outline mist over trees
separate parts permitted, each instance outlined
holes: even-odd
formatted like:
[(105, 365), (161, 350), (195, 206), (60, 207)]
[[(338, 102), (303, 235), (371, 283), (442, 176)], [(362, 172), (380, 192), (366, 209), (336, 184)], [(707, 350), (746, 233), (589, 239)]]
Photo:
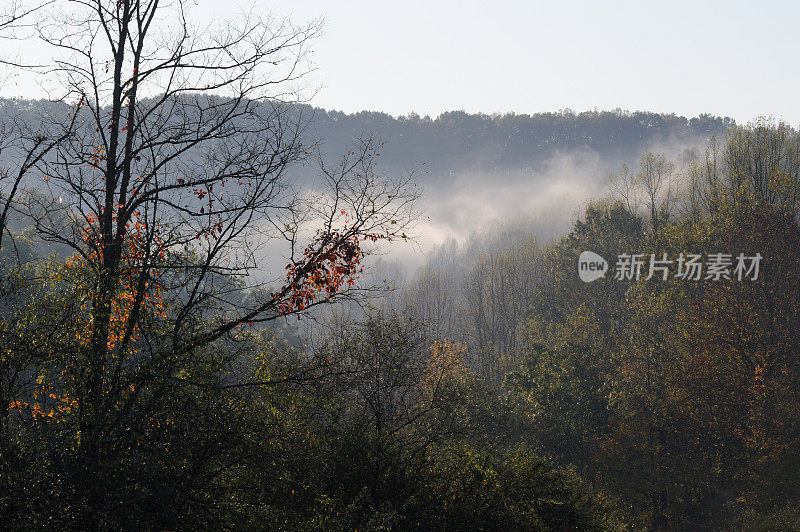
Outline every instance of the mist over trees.
[[(31, 27), (57, 54), (46, 67), (4, 56), (1, 65), (53, 74), (61, 90), (53, 101), (0, 100), (0, 528), (15, 530), (89, 529), (482, 530), (789, 530), (800, 523), (800, 317), (800, 134), (767, 118), (741, 126), (728, 119), (624, 111), (487, 116), (455, 112), (429, 117), (323, 111), (293, 99), (291, 84), (302, 78), (304, 50), (319, 28), (254, 15), (198, 35), (187, 21), (184, 2), (98, 0), (28, 8), (14, 2), (0, 19), (3, 37)], [(448, 239), (431, 251), (422, 267), (406, 273), (395, 263), (369, 261), (376, 251), (414, 240), (422, 218), (419, 202), (451, 195), (465, 218), (478, 219), (477, 204), (504, 204), (498, 189), (519, 195), (569, 175), (578, 166), (553, 162), (591, 153), (577, 183), (605, 183), (608, 187), (581, 208), (562, 235), (552, 216), (500, 220), (465, 240)], [(642, 275), (634, 279), (616, 278), (612, 260), (624, 254), (670, 258), (722, 254), (763, 258), (757, 275), (742, 280), (731, 261), (726, 275)], [(589, 249), (612, 262), (606, 275), (588, 284), (578, 278), (577, 257)], [(396, 281), (388, 292), (378, 285), (385, 277)]]
[[(799, 136), (791, 127), (762, 119), (714, 139), (690, 161), (675, 162), (645, 151), (637, 166), (623, 167), (613, 179), (609, 195), (588, 204), (565, 237), (538, 242), (530, 231), (515, 231), (513, 224), (467, 244), (444, 244), (404, 288), (406, 313), (422, 317), (431, 331), (465, 344), (472, 366), (513, 411), (514, 433), (557, 464), (574, 466), (593, 486), (619, 501), (633, 528), (662, 529), (728, 528), (748, 530), (794, 529), (798, 521), (798, 485), (794, 474), (799, 464), (797, 404), (800, 369), (797, 356), (797, 204)], [(721, 253), (764, 257), (756, 282), (739, 281), (735, 275), (715, 281), (704, 273), (695, 281), (676, 278), (675, 264), (666, 281), (659, 274), (649, 279), (646, 264), (638, 281), (615, 280), (613, 260), (624, 252), (676, 258), (682, 253)], [(589, 249), (612, 261), (610, 273), (588, 284), (577, 278), (577, 255)]]

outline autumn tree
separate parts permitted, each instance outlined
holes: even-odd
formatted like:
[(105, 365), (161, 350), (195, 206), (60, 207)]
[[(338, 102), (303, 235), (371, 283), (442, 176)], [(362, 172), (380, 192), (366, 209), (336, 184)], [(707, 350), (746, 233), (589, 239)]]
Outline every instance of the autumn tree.
[[(319, 30), (318, 23), (301, 26), (252, 14), (205, 29), (191, 26), (187, 2), (164, 4), (156, 0), (95, 1), (50, 6), (36, 31), (54, 53), (53, 63), (39, 70), (57, 81), (63, 103), (50, 130), (67, 131), (56, 143), (34, 140), (32, 156), (21, 166), (41, 191), (17, 209), (33, 224), (40, 239), (68, 248), (72, 254), (59, 278), (77, 303), (64, 308), (72, 337), (61, 333), (58, 341), (42, 346), (46, 359), (65, 370), (52, 385), (74, 405), (59, 429), (64, 439), (74, 438), (74, 449), (57, 459), (71, 461), (64, 493), (75, 525), (103, 526), (124, 499), (110, 472), (115, 462), (135, 468), (143, 457), (127, 460), (138, 448), (168, 445), (168, 433), (150, 430), (177, 422), (160, 410), (188, 391), (222, 386), (212, 375), (228, 365), (241, 329), (294, 314), (354, 291), (369, 244), (406, 235), (413, 198), (408, 179), (394, 180), (378, 174), (373, 161), (380, 144), (366, 138), (332, 164), (322, 164), (312, 140), (303, 137), (306, 118), (291, 93), (306, 71), (306, 46)], [(303, 162), (317, 164), (320, 181), (306, 188), (290, 177), (293, 168)], [(202, 460), (180, 474), (184, 486), (204, 468)], [(29, 401), (11, 402), (23, 417)], [(264, 282), (250, 281), (257, 271), (266, 273)], [(255, 384), (229, 381), (224, 386)]]

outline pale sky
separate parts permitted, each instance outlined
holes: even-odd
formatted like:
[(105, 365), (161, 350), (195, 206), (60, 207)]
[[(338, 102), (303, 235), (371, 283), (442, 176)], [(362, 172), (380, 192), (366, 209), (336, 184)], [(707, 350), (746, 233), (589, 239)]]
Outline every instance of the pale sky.
[(286, 12), (300, 19), (323, 15), (327, 22), (325, 34), (315, 47), (316, 76), (324, 85), (314, 102), (323, 107), (347, 111), (380, 110), (394, 115), (412, 112), (435, 115), (447, 110), (530, 113), (570, 108), (576, 111), (619, 108), (693, 115), (704, 113), (730, 116), (743, 123), (763, 113), (800, 125), (800, 2), (580, 1), (472, 1), (406, 0), (401, 2), (294, 0)]
[[(800, 72), (797, 61), (800, 50), (800, 2), (566, 1), (537, 2), (498, 0), (487, 2), (420, 0), (396, 2), (308, 0), (260, 2), (256, 4), (300, 22), (316, 18), (326, 19), (324, 34), (314, 43), (311, 58), (315, 68), (307, 83), (320, 89), (310, 102), (320, 107), (345, 111), (374, 110), (396, 115), (412, 112), (434, 116), (444, 111), (532, 113), (570, 108), (576, 111), (620, 109), (668, 112), (689, 116), (705, 113), (730, 116), (743, 123), (763, 114), (800, 126)], [(214, 20), (237, 15), (237, 0), (190, 0), (199, 19)], [(3, 85), (0, 94), (36, 97), (35, 89), (21, 81)]]

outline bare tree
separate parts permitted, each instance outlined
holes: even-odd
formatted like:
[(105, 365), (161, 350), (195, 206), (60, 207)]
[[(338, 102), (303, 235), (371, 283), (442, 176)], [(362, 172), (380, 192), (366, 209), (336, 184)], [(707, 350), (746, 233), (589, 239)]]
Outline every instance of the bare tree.
[(723, 167), (720, 155), (720, 148), (716, 136), (712, 136), (702, 158), (692, 161), (688, 166), (688, 184), (686, 198), (685, 214), (692, 220), (697, 221), (706, 213), (716, 213), (720, 207), (722, 200), (722, 179)]
[(640, 158), (638, 172), (631, 171), (627, 165), (623, 165), (622, 172), (618, 175), (608, 177), (612, 194), (622, 200), (629, 212), (636, 213), (642, 208), (646, 209), (654, 235), (657, 232), (663, 221), (668, 219), (674, 208), (678, 189), (674, 163), (667, 160), (663, 154), (654, 154), (646, 150)]
[[(44, 72), (61, 82), (61, 98), (70, 105), (61, 120), (71, 133), (29, 161), (44, 192), (31, 198), (24, 210), (43, 239), (69, 247), (74, 255), (69, 267), (80, 271), (81, 282), (69, 286), (81, 303), (71, 307), (70, 325), (81, 330), (43, 347), (67, 369), (60, 385), (75, 399), (77, 412), (70, 430), (79, 435), (76, 456), (81, 473), (78, 483), (88, 523), (97, 525), (104, 495), (95, 480), (114, 449), (126, 449), (170, 388), (199, 385), (186, 374), (196, 361), (235, 343), (248, 325), (299, 313), (352, 292), (361, 271), (361, 261), (373, 242), (404, 237), (413, 218), (410, 178), (392, 180), (377, 173), (373, 160), (381, 144), (369, 139), (360, 142), (332, 166), (318, 164), (319, 184), (305, 188), (291, 178), (291, 168), (320, 161), (315, 145), (303, 137), (307, 116), (293, 94), (304, 75), (307, 44), (319, 31), (319, 23), (300, 26), (247, 13), (235, 24), (216, 21), (213, 28), (192, 28), (182, 0), (167, 5), (158, 0), (76, 0), (51, 8), (37, 32), (55, 50), (54, 64)], [(265, 261), (280, 243), (285, 260), (271, 277)], [(225, 386), (265, 384), (269, 382), (241, 382)]]
[(664, 154), (653, 154), (646, 151), (640, 159), (640, 171), (637, 177), (646, 199), (646, 203), (653, 231), (657, 232), (663, 220), (668, 219), (676, 196), (676, 186), (674, 178), (674, 163), (666, 160)]
[(608, 175), (608, 182), (611, 193), (622, 201), (629, 212), (633, 214), (637, 213), (642, 203), (641, 192), (637, 184), (636, 173), (632, 171), (627, 164), (623, 164), (621, 172), (617, 175)]

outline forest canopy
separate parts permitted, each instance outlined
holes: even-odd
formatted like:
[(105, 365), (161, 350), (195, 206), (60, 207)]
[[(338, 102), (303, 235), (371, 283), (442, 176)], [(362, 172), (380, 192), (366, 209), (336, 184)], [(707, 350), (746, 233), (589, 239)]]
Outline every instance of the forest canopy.
[[(3, 67), (41, 70), (57, 79), (61, 92), (53, 101), (0, 100), (0, 527), (9, 529), (564, 530), (793, 529), (800, 523), (800, 335), (800, 134), (790, 126), (764, 118), (741, 126), (726, 118), (621, 111), (487, 116), (455, 112), (429, 117), (323, 111), (292, 98), (291, 85), (303, 78), (303, 55), (320, 28), (255, 16), (219, 25), (219, 32), (197, 35), (182, 14), (153, 1), (77, 1), (67, 13), (48, 3), (28, 12), (15, 2), (0, 20), (0, 31), (12, 38), (36, 14), (38, 36), (59, 54), (47, 67), (1, 58)], [(566, 233), (550, 239), (510, 221), (462, 243), (449, 240), (430, 253), (424, 266), (386, 292), (369, 273), (374, 253), (415, 238), (421, 182), (431, 186), (480, 163), (484, 169), (535, 167), (561, 150), (592, 149), (620, 162), (602, 194), (582, 206)], [(603, 257), (741, 254), (762, 259), (757, 277), (600, 276), (588, 283), (578, 278), (578, 257), (586, 250)], [(400, 170), (411, 159), (430, 162), (431, 174)], [(691, 145), (677, 154), (649, 151), (654, 144)]]

